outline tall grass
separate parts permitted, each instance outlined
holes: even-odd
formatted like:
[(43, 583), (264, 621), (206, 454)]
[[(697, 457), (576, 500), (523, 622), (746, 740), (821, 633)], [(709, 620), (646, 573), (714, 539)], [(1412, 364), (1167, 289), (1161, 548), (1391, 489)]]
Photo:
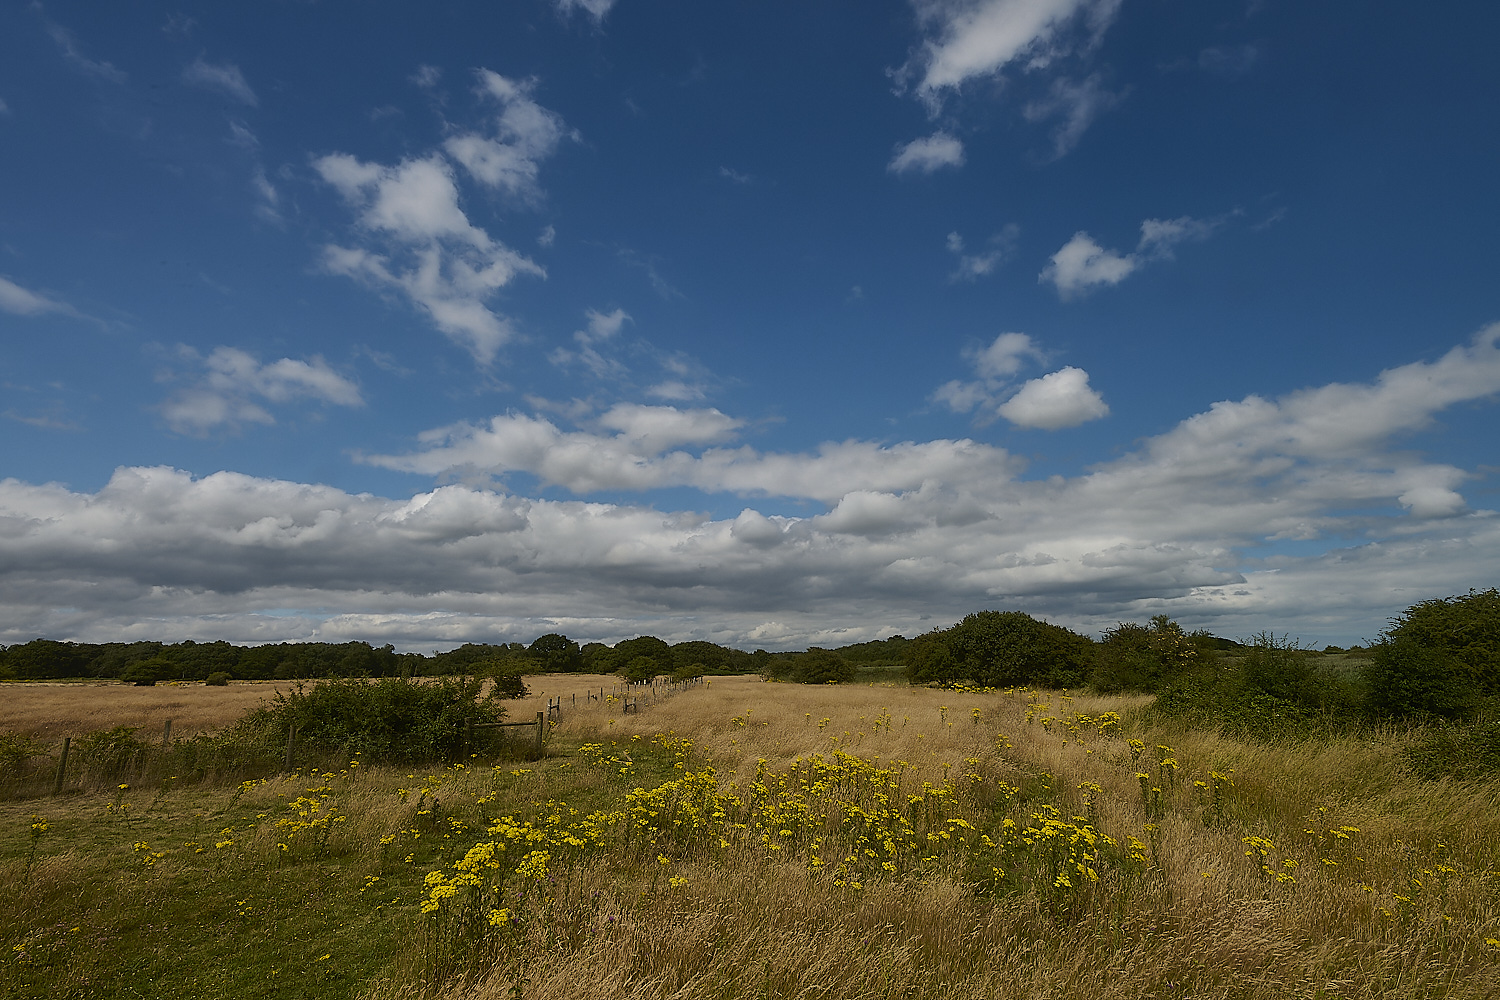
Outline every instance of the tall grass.
[(144, 988), (183, 996), (542, 997), (1464, 997), (1500, 996), (1500, 781), (1425, 782), (1402, 767), (1403, 732), (1260, 745), (1145, 718), (1144, 699), (1098, 699), (1052, 692), (958, 692), (894, 687), (808, 687), (717, 677), (635, 714), (608, 700), (563, 715), (543, 761), (412, 770), (344, 765), (222, 788), (138, 788), (0, 804), (0, 938), (14, 956), (0, 984), (17, 994), (110, 996)]

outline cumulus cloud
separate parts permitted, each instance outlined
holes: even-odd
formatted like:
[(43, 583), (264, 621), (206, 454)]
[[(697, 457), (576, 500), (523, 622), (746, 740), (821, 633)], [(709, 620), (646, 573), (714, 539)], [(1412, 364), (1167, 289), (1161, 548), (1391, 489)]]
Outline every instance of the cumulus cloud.
[(535, 80), (513, 80), (486, 69), (479, 69), (476, 92), (499, 105), (500, 111), (491, 124), (491, 134), (471, 131), (452, 136), (443, 145), (447, 153), (481, 183), (512, 196), (534, 199), (539, 193), (538, 179), (541, 162), (552, 155), (563, 138), (572, 134), (557, 114), (539, 106), (531, 96), (536, 84)]
[(381, 290), (397, 290), (427, 314), (437, 328), (466, 349), (482, 364), (489, 364), (513, 332), (509, 319), (488, 308), (487, 299), (521, 274), (545, 276), (544, 269), (474, 226), (462, 210), (451, 166), (437, 154), (390, 167), (362, 162), (348, 154), (333, 154), (316, 159), (314, 167), (326, 182), (335, 187), (357, 214), (357, 223), (371, 245), (350, 247), (332, 244), (323, 247), (322, 264), (328, 272), (344, 275)]
[(1082, 295), (1101, 287), (1117, 285), (1148, 262), (1172, 258), (1175, 247), (1181, 243), (1203, 241), (1214, 233), (1229, 218), (1199, 219), (1185, 216), (1170, 220), (1148, 219), (1141, 223), (1141, 236), (1135, 250), (1126, 254), (1104, 248), (1086, 232), (1080, 230), (1052, 256), (1049, 263), (1039, 275), (1039, 282), (1052, 283), (1063, 300)]
[(833, 503), (849, 491), (866, 487), (889, 491), (914, 489), (929, 481), (977, 484), (1008, 476), (1020, 467), (1002, 450), (967, 440), (887, 445), (865, 441), (827, 442), (812, 453), (763, 453), (749, 447), (709, 447), (695, 452), (691, 447), (728, 441), (743, 424), (715, 409), (680, 409), (672, 406), (618, 406), (597, 424), (612, 434), (589, 430), (565, 431), (546, 418), (522, 414), (497, 415), (484, 425), (461, 423), (419, 435), (420, 450), (409, 454), (361, 456), (361, 460), (384, 468), (433, 476), (485, 474), (502, 478), (517, 471), (578, 494), (625, 490), (648, 490), (687, 486), (711, 493), (812, 498)]
[(1008, 421), (1019, 426), (1052, 430), (1070, 427), (1108, 415), (1108, 407), (1098, 393), (1090, 387), (1087, 372), (1070, 366), (1025, 383), (1016, 393), (998, 407), (997, 412)]
[[(23, 641), (39, 634), (76, 638), (364, 639), (418, 649), (500, 637), (526, 640), (549, 630), (609, 641), (641, 633), (753, 645), (856, 641), (884, 629), (912, 635), (982, 607), (1019, 608), (1087, 631), (1159, 613), (1233, 637), (1275, 626), (1311, 640), (1372, 637), (1388, 616), (1415, 601), (1490, 580), (1500, 557), (1500, 516), (1470, 506), (1459, 491), (1476, 473), (1422, 459), (1400, 441), (1451, 405), (1492, 401), (1500, 391), (1500, 324), (1436, 360), (1393, 367), (1368, 383), (1332, 383), (1281, 396), (1223, 401), (1079, 475), (1026, 480), (1022, 464), (1003, 450), (969, 441), (831, 442), (807, 452), (777, 454), (709, 443), (739, 432), (735, 419), (718, 412), (617, 407), (585, 431), (569, 432), (539, 418), (512, 416), (426, 435), (422, 452), (391, 464), (429, 473), (466, 461), (539, 470), (538, 477), (584, 491), (677, 484), (750, 496), (775, 494), (818, 500), (826, 512), (790, 518), (747, 506), (724, 518), (634, 504), (535, 499), (467, 486), (445, 486), (394, 499), (225, 472), (199, 478), (168, 468), (122, 468), (97, 492), (0, 480), (0, 641)], [(1293, 554), (1277, 547), (1283, 539), (1303, 539)]]
[(235, 428), (247, 423), (272, 424), (275, 420), (262, 403), (285, 403), (300, 398), (341, 406), (358, 407), (364, 404), (357, 384), (334, 370), (320, 357), (304, 360), (284, 358), (263, 365), (246, 351), (220, 346), (204, 358), (189, 348), (182, 348), (182, 357), (197, 368), (189, 382), (161, 406), (161, 413), (173, 429), (181, 433), (200, 435), (219, 427)]
[(944, 167), (961, 167), (964, 162), (964, 149), (961, 141), (947, 132), (940, 131), (926, 137), (919, 138), (898, 146), (887, 168), (890, 173), (901, 174), (913, 173), (930, 174)]
[(249, 85), (239, 67), (231, 63), (218, 64), (210, 63), (200, 56), (182, 72), (182, 80), (190, 85), (218, 92), (241, 104), (253, 107), (258, 106), (258, 97)]
[(559, 118), (531, 99), (534, 81), (515, 81), (481, 68), (476, 72), (479, 95), (500, 105), (489, 134), (473, 131), (453, 135), (440, 151), (435, 150), (391, 166), (364, 162), (349, 154), (335, 153), (316, 158), (312, 166), (356, 214), (359, 245), (328, 244), (322, 250), (322, 267), (330, 273), (347, 276), (380, 291), (396, 291), (428, 316), (434, 325), (483, 365), (489, 365), (514, 332), (510, 319), (491, 308), (490, 299), (519, 275), (545, 277), (545, 269), (474, 225), (463, 208), (452, 157), (475, 182), (522, 200), (534, 200), (540, 192), (537, 182), (539, 166), (568, 132)]

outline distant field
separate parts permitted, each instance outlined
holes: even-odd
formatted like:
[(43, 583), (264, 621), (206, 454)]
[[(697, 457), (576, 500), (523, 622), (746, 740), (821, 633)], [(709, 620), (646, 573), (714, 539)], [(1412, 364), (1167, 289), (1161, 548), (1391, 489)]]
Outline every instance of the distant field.
[[(82, 735), (119, 726), (138, 726), (144, 731), (164, 731), (166, 720), (171, 719), (173, 737), (186, 737), (226, 727), (272, 698), (278, 690), (291, 690), (296, 681), (233, 682), (226, 686), (211, 687), (197, 682), (170, 682), (141, 687), (114, 681), (32, 681), (0, 683), (0, 730), (50, 739)], [(506, 702), (508, 717), (521, 722), (546, 709), (548, 698), (561, 698), (569, 710), (602, 709), (600, 703), (588, 701), (587, 694), (617, 695), (625, 689), (617, 677), (582, 674), (528, 675), (528, 697)]]

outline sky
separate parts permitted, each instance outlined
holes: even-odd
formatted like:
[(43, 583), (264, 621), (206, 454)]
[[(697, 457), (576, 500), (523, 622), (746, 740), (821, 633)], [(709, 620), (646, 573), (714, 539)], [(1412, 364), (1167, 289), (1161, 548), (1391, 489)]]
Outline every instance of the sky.
[(1500, 584), (1497, 399), (1500, 394), (1500, 78), (1492, 62), (1500, 5), (1466, 2), (1430, 9), (1332, 0), (545, 0), (115, 4), (53, 0), (0, 6), (0, 640), (366, 641), (422, 651), (561, 633), (609, 643), (640, 634), (777, 650), (923, 633), (983, 609), (1020, 610), (1088, 634), (1157, 614), (1234, 639), (1269, 631), (1317, 647), (1369, 641), (1409, 604)]

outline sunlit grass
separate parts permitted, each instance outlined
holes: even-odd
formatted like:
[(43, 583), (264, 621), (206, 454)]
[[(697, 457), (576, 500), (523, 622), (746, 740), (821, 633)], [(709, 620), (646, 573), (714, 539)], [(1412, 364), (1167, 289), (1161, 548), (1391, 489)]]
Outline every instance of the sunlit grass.
[(1399, 767), (1400, 733), (1265, 747), (1185, 728), (1148, 728), (1137, 712), (1144, 700), (1046, 693), (769, 685), (752, 678), (718, 678), (627, 715), (609, 699), (564, 712), (545, 759), (400, 770), (351, 764), (224, 787), (155, 785), (0, 804), (0, 924), (8, 992), (21, 995), (612, 997), (1033, 997), (1486, 997), (1500, 994), (1500, 783), (1422, 783)]

